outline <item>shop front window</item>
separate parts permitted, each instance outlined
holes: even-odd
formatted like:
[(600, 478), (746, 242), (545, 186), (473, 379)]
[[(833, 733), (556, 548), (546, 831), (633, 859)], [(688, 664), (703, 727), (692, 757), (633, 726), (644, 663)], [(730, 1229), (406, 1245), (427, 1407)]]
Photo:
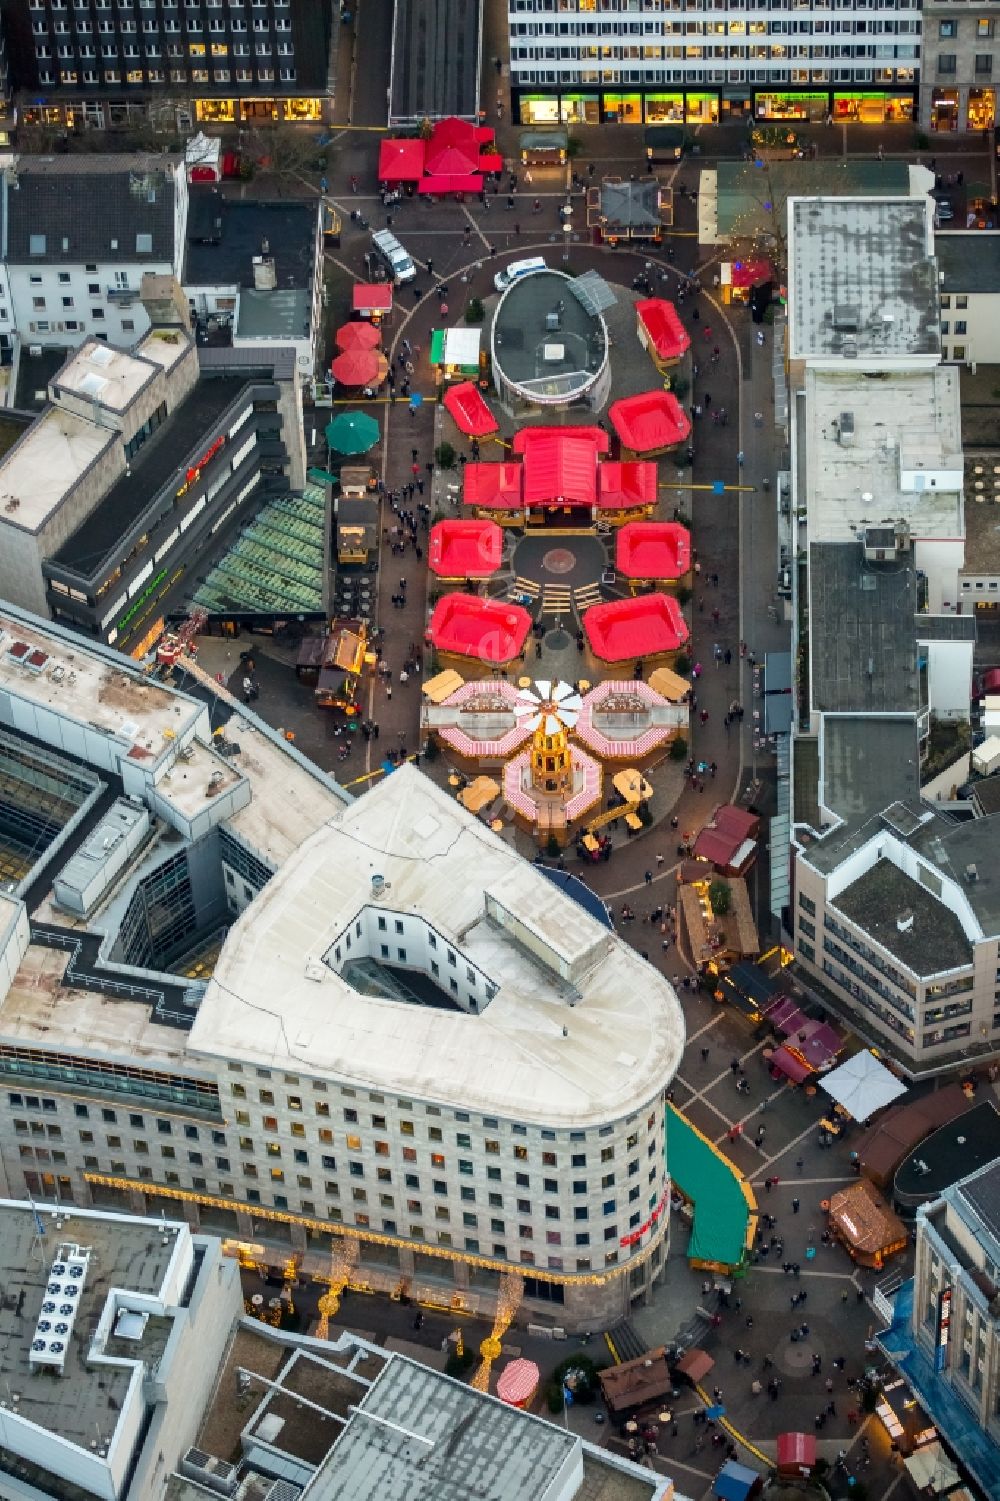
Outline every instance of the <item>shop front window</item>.
[(629, 94), (605, 93), (603, 97), (603, 108), (605, 120), (611, 123), (637, 124), (642, 122), (642, 105), (641, 96), (637, 94)]
[(236, 104), (234, 100), (222, 99), (204, 99), (195, 101), (195, 116), (197, 120), (212, 122), (231, 122), (235, 120), (236, 114)]
[(645, 100), (645, 119), (647, 124), (682, 123), (684, 118), (683, 94), (658, 94), (647, 96)]
[(687, 93), (686, 98), (686, 122), (690, 124), (717, 124), (719, 119), (719, 103), (717, 95)]
[(829, 107), (828, 95), (824, 93), (769, 94), (757, 95), (755, 102), (755, 112), (758, 119), (777, 120), (804, 120), (819, 121), (825, 118)]
[(939, 131), (958, 131), (959, 94), (957, 89), (936, 89), (932, 95), (930, 124), (932, 129)]
[(241, 115), (244, 122), (274, 122), (278, 116), (278, 106), (276, 101), (272, 99), (246, 99), (241, 102)]
[(284, 100), (283, 113), (285, 121), (319, 121), (322, 117), (322, 101), (317, 98), (297, 98)]
[(991, 88), (973, 88), (969, 90), (968, 115), (968, 128), (983, 130), (992, 128), (995, 123), (996, 113), (996, 91)]

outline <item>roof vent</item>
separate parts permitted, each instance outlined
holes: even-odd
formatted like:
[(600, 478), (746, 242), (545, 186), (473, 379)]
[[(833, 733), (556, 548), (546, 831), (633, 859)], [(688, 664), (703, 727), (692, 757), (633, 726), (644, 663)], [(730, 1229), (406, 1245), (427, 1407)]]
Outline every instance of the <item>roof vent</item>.
[(383, 875), (379, 874), (373, 874), (371, 878), (371, 894), (373, 898), (380, 898), (387, 889), (387, 884)]
[(968, 883), (975, 883), (978, 879), (978, 871), (976, 863), (969, 863), (965, 869), (965, 876)]
[(913, 930), (914, 924), (914, 914), (912, 909), (906, 908), (897, 917), (896, 922), (897, 930), (901, 933), (907, 933)]

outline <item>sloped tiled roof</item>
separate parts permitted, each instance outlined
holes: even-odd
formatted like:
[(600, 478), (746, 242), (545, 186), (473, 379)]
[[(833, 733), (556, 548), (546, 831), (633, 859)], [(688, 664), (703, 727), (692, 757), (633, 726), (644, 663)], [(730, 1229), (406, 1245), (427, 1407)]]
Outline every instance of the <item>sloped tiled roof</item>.
[(159, 157), (127, 156), (95, 158), (83, 156), (53, 160), (20, 157), (15, 176), (6, 175), (3, 184), (4, 233), (7, 261), (14, 264), (65, 265), (84, 263), (169, 263), (173, 260), (176, 191), (171, 162)]

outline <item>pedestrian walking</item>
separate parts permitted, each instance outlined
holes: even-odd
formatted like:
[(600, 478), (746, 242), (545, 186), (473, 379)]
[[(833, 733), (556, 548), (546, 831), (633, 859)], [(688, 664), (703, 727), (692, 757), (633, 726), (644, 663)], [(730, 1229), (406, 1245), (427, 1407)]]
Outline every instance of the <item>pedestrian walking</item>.
[(793, 1213), (797, 1215), (800, 1211), (800, 1200), (797, 1198), (793, 1198), (791, 1202)]

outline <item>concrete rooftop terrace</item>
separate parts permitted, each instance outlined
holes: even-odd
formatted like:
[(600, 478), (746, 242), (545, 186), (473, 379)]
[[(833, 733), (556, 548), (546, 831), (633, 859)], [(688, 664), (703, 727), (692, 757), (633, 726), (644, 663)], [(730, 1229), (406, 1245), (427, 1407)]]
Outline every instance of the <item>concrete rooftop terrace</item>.
[[(913, 538), (955, 538), (962, 535), (962, 448), (959, 371), (955, 366), (867, 376), (855, 366), (835, 371), (811, 369), (806, 373), (806, 476), (809, 538), (813, 542), (850, 541), (861, 524), (884, 525), (906, 520)], [(927, 479), (923, 488), (902, 488), (902, 467)], [(853, 416), (853, 441), (844, 441), (841, 418), (846, 412)], [(958, 475), (959, 484), (942, 484), (940, 475)]]
[(789, 354), (791, 359), (840, 360), (889, 362), (924, 357), (929, 364), (940, 355), (941, 343), (937, 273), (933, 242), (933, 211), (930, 198), (916, 199), (793, 198), (788, 201), (789, 294)]
[[(231, 929), (189, 1037), (191, 1054), (290, 1065), (305, 1072), (549, 1125), (581, 1127), (626, 1115), (657, 1093), (676, 1071), (684, 1044), (683, 1017), (671, 986), (628, 945), (605, 929), (414, 767), (404, 767), (337, 815), (302, 846)], [(422, 1008), (360, 994), (328, 962), (335, 939), (368, 907), (425, 921), (497, 987), (480, 1014)], [(485, 913), (490, 895), (532, 934), (524, 943)], [(563, 982), (540, 950), (577, 964), (575, 989)], [(383, 890), (372, 889), (376, 874), (387, 883)]]
[[(226, 820), (275, 869), (311, 834), (351, 799), (332, 779), (190, 664), (190, 693), (149, 678), (126, 657), (10, 606), (0, 609), (0, 688), (79, 725), (89, 726), (132, 745), (136, 759), (146, 770), (167, 757), (175, 763), (158, 785), (159, 795), (187, 819), (206, 807), (209, 778), (216, 777), (211, 796), (221, 798), (242, 778), (250, 784), (250, 800)], [(217, 753), (213, 732), (222, 727), (230, 753), (224, 758)], [(19, 662), (34, 655), (44, 659), (36, 672)], [(10, 649), (18, 642), (28, 649), (15, 660)], [(177, 759), (178, 744), (186, 740), (186, 760)]]

